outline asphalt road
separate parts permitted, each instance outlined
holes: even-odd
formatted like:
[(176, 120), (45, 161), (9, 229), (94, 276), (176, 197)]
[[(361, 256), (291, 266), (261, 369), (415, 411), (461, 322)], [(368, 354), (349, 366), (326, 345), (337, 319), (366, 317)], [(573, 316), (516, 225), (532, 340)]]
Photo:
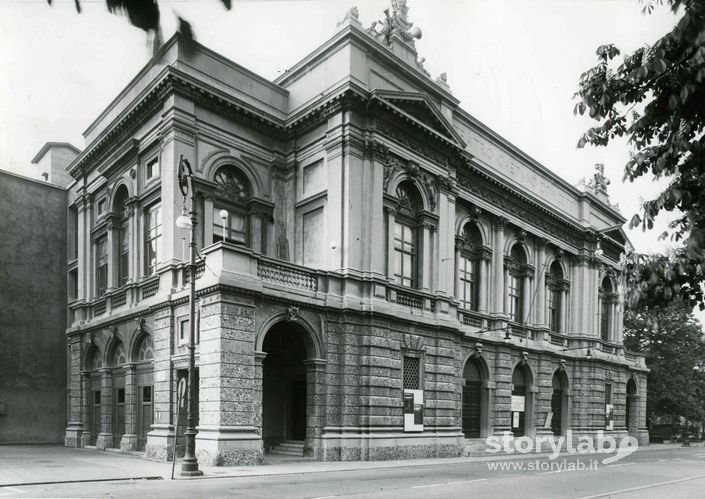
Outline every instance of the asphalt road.
[(573, 498), (618, 497), (622, 498), (705, 497), (705, 448), (697, 447), (645, 451), (636, 453), (610, 465), (601, 465), (602, 456), (571, 456), (565, 459), (561, 456), (551, 465), (548, 458), (533, 458), (502, 462), (505, 469), (493, 469), (499, 462), (472, 462), (351, 471), (316, 472), (271, 476), (214, 478), (193, 480), (150, 480), (79, 483), (9, 487), (0, 487), (0, 497), (190, 497), (303, 498), (367, 497), (384, 498), (457, 498), (476, 497), (507, 498)]

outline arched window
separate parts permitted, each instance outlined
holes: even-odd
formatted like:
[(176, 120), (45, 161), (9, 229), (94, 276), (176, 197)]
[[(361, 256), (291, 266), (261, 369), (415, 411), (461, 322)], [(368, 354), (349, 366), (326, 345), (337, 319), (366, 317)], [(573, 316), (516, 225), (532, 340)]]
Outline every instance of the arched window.
[(517, 365), (514, 370), (512, 375), (511, 412), (511, 427), (514, 437), (524, 436), (528, 427), (527, 416), (531, 409), (530, 404), (531, 400), (530, 385), (531, 378), (527, 368), (522, 365)]
[(472, 358), (467, 362), (463, 371), (463, 376), (464, 382), (462, 396), (462, 428), (465, 438), (479, 438), (481, 435), (481, 423), (483, 410), (482, 389), (482, 368), (476, 360)]
[(611, 280), (607, 275), (602, 281), (599, 291), (599, 318), (600, 336), (602, 340), (606, 341), (610, 340), (612, 325), (614, 298), (614, 293)]
[(546, 277), (547, 295), (548, 315), (549, 329), (554, 332), (560, 333), (562, 328), (563, 288), (564, 277), (562, 267), (558, 261), (555, 261), (551, 264), (549, 273)]
[(516, 244), (511, 249), (510, 256), (507, 262), (507, 281), (508, 303), (507, 311), (510, 321), (520, 323), (524, 321), (524, 297), (526, 284), (525, 283), (527, 272), (526, 266), (527, 262), (526, 254), (520, 244)]
[(553, 376), (552, 381), (553, 391), (551, 401), (551, 428), (555, 436), (565, 435), (568, 425), (568, 381), (565, 372), (556, 369)]
[(458, 297), (462, 308), (470, 310), (477, 311), (479, 302), (479, 282), (481, 278), (480, 273), (480, 252), (482, 244), (482, 236), (477, 226), (473, 223), (470, 223), (465, 226), (460, 244), (460, 249), (458, 263), (458, 268), (459, 288)]
[(129, 248), (130, 244), (129, 235), (129, 211), (126, 205), (129, 195), (126, 187), (122, 184), (118, 189), (115, 195), (112, 211), (113, 216), (116, 223), (117, 236), (115, 244), (117, 248), (115, 264), (116, 274), (116, 285), (119, 287), (127, 283), (129, 276)]
[(251, 189), (247, 177), (236, 167), (232, 165), (227, 165), (218, 169), (213, 177), (216, 184), (216, 198), (213, 203), (212, 216), (213, 232), (213, 238), (212, 242), (225, 241), (232, 243), (245, 245), (249, 245), (248, 201), (251, 195)]
[(127, 359), (123, 343), (119, 341), (113, 346), (109, 360), (109, 367), (119, 367), (123, 365), (127, 362)]
[(153, 343), (151, 337), (145, 334), (137, 346), (135, 358), (137, 362), (145, 362), (153, 360), (154, 355), (153, 352)]
[(394, 276), (399, 284), (410, 287), (416, 287), (418, 283), (418, 264), (417, 257), (418, 253), (417, 216), (423, 206), (419, 192), (411, 182), (405, 180), (396, 188), (396, 196), (398, 200), (398, 206), (394, 224)]

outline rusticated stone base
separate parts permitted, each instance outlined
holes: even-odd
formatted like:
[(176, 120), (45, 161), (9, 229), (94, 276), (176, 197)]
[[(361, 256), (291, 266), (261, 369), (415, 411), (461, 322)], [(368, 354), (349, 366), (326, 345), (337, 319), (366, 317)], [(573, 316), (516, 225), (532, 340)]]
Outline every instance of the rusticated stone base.
[(96, 448), (100, 450), (104, 450), (107, 448), (111, 448), (113, 444), (113, 433), (99, 433), (97, 437), (96, 444)]
[(263, 446), (261, 438), (254, 428), (250, 427), (226, 426), (198, 426), (199, 433), (196, 437), (196, 456), (201, 464), (211, 466), (237, 466), (262, 464), (263, 459)]
[(173, 443), (174, 437), (173, 426), (169, 425), (152, 425), (153, 430), (148, 433), (144, 457), (156, 461), (171, 461), (173, 458)]
[(351, 435), (324, 437), (314, 442), (314, 458), (319, 461), (357, 461), (398, 460), (462, 456), (464, 448), (464, 439), (453, 433), (440, 433), (432, 435), (414, 436), (408, 434), (392, 432), (385, 432), (381, 434), (373, 432), (362, 437)]
[(129, 452), (137, 450), (137, 439), (138, 441), (137, 435), (133, 434), (124, 434), (121, 439), (120, 446), (120, 450), (124, 452)]
[(68, 427), (65, 434), (64, 443), (65, 447), (79, 448), (83, 446), (83, 429), (76, 427)]
[(197, 450), (197, 457), (200, 464), (210, 466), (248, 466), (261, 464), (263, 460), (263, 451), (255, 449), (242, 449), (220, 450), (216, 452), (209, 450)]
[(85, 448), (92, 445), (91, 439), (91, 435), (92, 436), (90, 432), (83, 432), (81, 438), (81, 446)]

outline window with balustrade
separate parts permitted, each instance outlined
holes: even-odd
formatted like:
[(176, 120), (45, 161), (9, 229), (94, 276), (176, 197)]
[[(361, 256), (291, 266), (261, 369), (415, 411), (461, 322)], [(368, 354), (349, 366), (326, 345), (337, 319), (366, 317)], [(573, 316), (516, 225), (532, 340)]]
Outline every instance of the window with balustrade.
[(212, 211), (212, 242), (224, 241), (236, 244), (249, 245), (248, 203), (251, 193), (249, 181), (242, 171), (233, 165), (225, 165), (217, 170), (214, 176), (214, 181), (216, 185), (215, 198)]
[(616, 299), (611, 279), (607, 275), (602, 281), (598, 293), (598, 300), (599, 304), (598, 309), (600, 336), (603, 341), (610, 341), (612, 337), (612, 326), (614, 310)]
[(511, 249), (509, 257), (505, 259), (505, 264), (507, 293), (507, 311), (510, 321), (520, 323), (525, 321), (524, 312), (524, 297), (528, 272), (527, 265), (527, 257), (525, 252), (520, 244), (515, 244)]
[(149, 207), (145, 213), (145, 221), (144, 225), (145, 229), (145, 272), (148, 276), (156, 273), (156, 268), (161, 255), (162, 231), (161, 227), (162, 221), (160, 204), (156, 204)]
[(103, 296), (107, 290), (108, 282), (108, 246), (107, 235), (101, 235), (96, 241), (95, 247), (96, 275), (96, 296)]
[(555, 260), (551, 265), (549, 271), (546, 276), (546, 289), (548, 316), (548, 325), (550, 330), (557, 333), (561, 333), (563, 328), (563, 321), (564, 295), (567, 285), (561, 264)]
[(481, 277), (480, 272), (480, 255), (482, 248), (482, 237), (477, 225), (473, 223), (469, 223), (464, 227), (463, 234), (457, 242), (459, 246), (458, 267), (458, 278), (459, 282), (458, 297), (461, 308), (469, 310), (477, 311), (479, 302), (479, 282)]
[(394, 276), (399, 284), (409, 287), (417, 287), (419, 274), (418, 267), (418, 222), (417, 218), (423, 206), (420, 194), (412, 182), (406, 181), (399, 184), (395, 193), (398, 201), (393, 230)]

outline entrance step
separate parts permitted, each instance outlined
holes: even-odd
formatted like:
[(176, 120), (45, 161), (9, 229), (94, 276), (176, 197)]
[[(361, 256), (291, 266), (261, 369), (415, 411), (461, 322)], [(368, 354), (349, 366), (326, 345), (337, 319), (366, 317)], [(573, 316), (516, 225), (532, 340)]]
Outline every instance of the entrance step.
[(303, 457), (304, 451), (304, 441), (287, 440), (282, 442), (270, 450), (270, 454), (274, 455), (287, 456), (292, 456)]

